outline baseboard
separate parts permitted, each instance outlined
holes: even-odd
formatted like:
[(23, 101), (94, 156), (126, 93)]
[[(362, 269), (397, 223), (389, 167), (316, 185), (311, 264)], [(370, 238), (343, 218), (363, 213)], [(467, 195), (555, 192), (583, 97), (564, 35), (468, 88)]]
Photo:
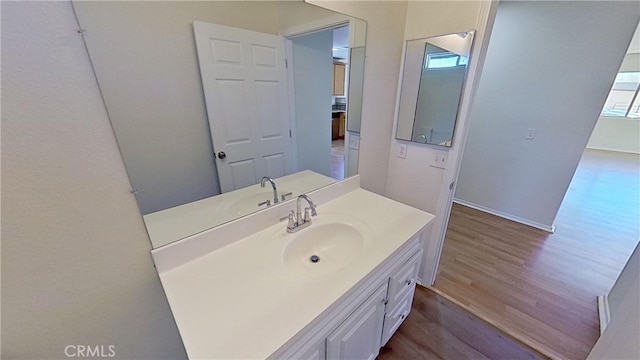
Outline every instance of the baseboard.
[(555, 229), (555, 225), (548, 226), (550, 225), (543, 224), (526, 219), (492, 209), (479, 205), (465, 201), (460, 199), (454, 198), (453, 202), (481, 211), (500, 217), (529, 226), (551, 233), (554, 233)]
[(613, 148), (597, 147), (589, 146), (585, 148), (587, 149), (596, 150), (614, 152), (625, 153), (638, 155), (640, 152), (635, 151), (626, 149), (617, 149)]
[(607, 326), (611, 319), (610, 316), (610, 310), (608, 300), (608, 295), (597, 296), (598, 310), (600, 329), (600, 334), (602, 334)]

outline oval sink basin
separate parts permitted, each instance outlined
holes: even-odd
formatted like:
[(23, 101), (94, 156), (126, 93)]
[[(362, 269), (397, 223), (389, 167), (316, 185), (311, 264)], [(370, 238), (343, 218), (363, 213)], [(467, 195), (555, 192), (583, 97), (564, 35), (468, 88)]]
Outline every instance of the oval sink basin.
[(294, 276), (303, 277), (328, 274), (347, 266), (369, 250), (372, 242), (372, 231), (364, 222), (348, 215), (338, 214), (319, 213), (317, 217), (312, 217), (312, 223), (307, 227), (294, 233), (287, 233), (285, 229), (286, 225), (282, 223), (282, 228), (275, 233), (273, 241), (269, 241), (270, 250), (279, 253), (276, 257), (271, 256), (267, 257), (271, 266), (275, 266)]

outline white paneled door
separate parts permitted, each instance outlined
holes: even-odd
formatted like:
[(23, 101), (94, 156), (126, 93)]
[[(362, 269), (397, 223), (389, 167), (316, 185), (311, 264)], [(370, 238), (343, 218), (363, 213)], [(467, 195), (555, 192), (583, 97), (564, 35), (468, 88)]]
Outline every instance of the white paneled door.
[(290, 173), (292, 150), (290, 134), (285, 61), (284, 37), (204, 22), (194, 22), (194, 32), (207, 111), (221, 189), (222, 193), (255, 184), (264, 176), (279, 177)]

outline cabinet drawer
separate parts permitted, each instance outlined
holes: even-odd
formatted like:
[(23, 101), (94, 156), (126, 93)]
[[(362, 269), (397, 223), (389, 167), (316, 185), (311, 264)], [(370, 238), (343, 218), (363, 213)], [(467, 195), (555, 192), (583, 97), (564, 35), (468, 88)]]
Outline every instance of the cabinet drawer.
[(388, 298), (387, 309), (395, 309), (406, 295), (414, 290), (422, 256), (422, 250), (420, 250), (409, 259), (405, 264), (401, 265), (397, 270), (392, 273), (389, 282)]
[(398, 303), (395, 309), (392, 310), (386, 314), (384, 319), (382, 337), (381, 342), (381, 346), (384, 346), (406, 318), (411, 310), (415, 287), (413, 286), (410, 290)]

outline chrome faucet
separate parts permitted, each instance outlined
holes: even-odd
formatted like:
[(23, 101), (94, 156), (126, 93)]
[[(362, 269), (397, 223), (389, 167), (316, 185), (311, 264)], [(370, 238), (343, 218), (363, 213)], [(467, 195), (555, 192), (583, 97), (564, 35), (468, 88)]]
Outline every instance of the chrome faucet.
[[(289, 214), (288, 220), (287, 231), (289, 233), (294, 233), (311, 224), (311, 220), (310, 216), (317, 216), (316, 206), (310, 198), (306, 194), (298, 195), (297, 202), (297, 211), (295, 215), (293, 213)], [(301, 200), (306, 200), (309, 206), (304, 209), (304, 216), (302, 210), (302, 205)]]
[(273, 190), (273, 194), (274, 200), (273, 199), (274, 204), (276, 204), (280, 201), (278, 199), (276, 185), (273, 179), (269, 177), (265, 176), (263, 176), (261, 180), (261, 182), (260, 186), (264, 188), (265, 186), (266, 181), (269, 181), (271, 184)]

